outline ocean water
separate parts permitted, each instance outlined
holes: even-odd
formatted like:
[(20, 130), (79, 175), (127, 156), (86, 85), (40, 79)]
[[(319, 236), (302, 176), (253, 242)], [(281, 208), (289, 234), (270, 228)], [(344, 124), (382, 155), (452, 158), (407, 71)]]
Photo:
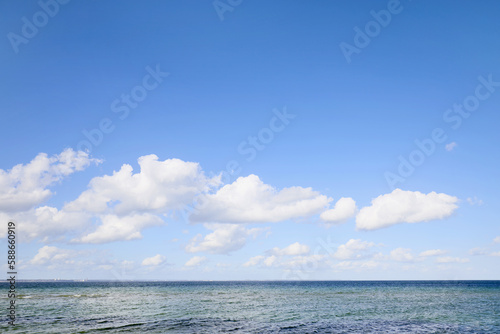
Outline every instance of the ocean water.
[(7, 283), (0, 284), (0, 289), (5, 290), (0, 299), (4, 313), (0, 327), (0, 333), (245, 333), (500, 333), (500, 281), (333, 281), (321, 282), (302, 281), (298, 282), (56, 282), (50, 283), (18, 282), (17, 325), (13, 327), (7, 324)]

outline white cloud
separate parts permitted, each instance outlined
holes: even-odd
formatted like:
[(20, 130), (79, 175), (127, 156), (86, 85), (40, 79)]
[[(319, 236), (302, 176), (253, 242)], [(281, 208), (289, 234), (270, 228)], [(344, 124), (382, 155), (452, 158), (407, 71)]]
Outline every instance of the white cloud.
[(402, 248), (398, 248), (391, 251), (390, 256), (391, 259), (398, 262), (413, 262), (417, 259), (411, 254), (411, 250), (409, 249)]
[(165, 256), (158, 254), (156, 255), (152, 257), (146, 258), (142, 261), (142, 265), (145, 266), (157, 266), (165, 262)]
[(99, 160), (89, 158), (87, 153), (80, 151), (76, 152), (71, 149), (67, 149), (59, 154), (50, 157), (45, 153), (38, 154), (32, 161), (25, 165), (19, 164), (7, 171), (0, 169), (0, 211), (12, 213), (27, 210), (46, 201), (52, 194), (48, 187), (61, 180), (74, 172), (83, 170), (92, 163), (99, 163)]
[(447, 253), (447, 251), (439, 249), (432, 249), (434, 250), (429, 250), (421, 252), (419, 255), (420, 257), (424, 257), (437, 256), (443, 255)]
[(302, 270), (306, 270), (310, 271), (311, 267), (317, 268), (321, 262), (326, 256), (322, 254), (300, 255), (282, 255), (271, 255), (266, 257), (261, 255), (250, 258), (247, 262), (242, 265), (245, 267), (247, 267), (260, 265), (264, 267), (270, 267), (290, 269), (297, 268), (301, 268)]
[[(164, 223), (161, 215), (175, 214), (175, 210), (184, 209), (187, 204), (197, 203), (197, 210), (190, 218), (194, 221), (215, 222), (206, 226), (215, 230), (203, 238), (199, 235), (186, 247), (190, 252), (205, 251), (213, 253), (226, 253), (242, 248), (248, 237), (255, 236), (259, 229), (247, 229), (235, 226), (216, 226), (218, 220), (222, 223), (271, 222), (300, 218), (320, 213), (332, 200), (309, 188), (294, 187), (277, 190), (265, 184), (255, 175), (241, 178), (211, 194), (204, 196), (220, 186), (220, 176), (210, 178), (206, 177), (199, 164), (175, 159), (160, 161), (156, 155), (141, 156), (138, 160), (140, 171), (135, 173), (130, 165), (126, 164), (112, 174), (95, 177), (89, 182), (88, 189), (84, 191), (74, 200), (66, 203), (61, 209), (47, 206), (35, 207), (52, 195), (47, 187), (76, 171), (83, 170), (88, 164), (101, 162), (90, 158), (87, 153), (73, 151), (69, 149), (53, 157), (41, 153), (27, 165), (18, 165), (8, 171), (0, 170), (0, 218), (22, 222), (24, 230), (23, 241), (38, 239), (43, 242), (103, 243), (141, 238), (143, 229)], [(6, 234), (2, 231), (0, 237)]]
[(494, 238), (494, 242), (496, 243), (500, 243), (500, 236), (498, 236)]
[(343, 197), (338, 200), (335, 205), (333, 209), (328, 210), (321, 213), (320, 218), (324, 221), (332, 225), (344, 223), (356, 214), (357, 209), (355, 201), (351, 198), (345, 198)]
[(139, 268), (135, 262), (126, 260), (119, 260), (111, 258), (108, 250), (100, 251), (96, 249), (79, 250), (67, 249), (63, 249), (52, 246), (44, 246), (38, 250), (38, 252), (31, 260), (27, 261), (27, 265), (22, 269), (26, 274), (36, 277), (41, 270), (51, 270), (58, 276), (67, 276), (75, 278), (80, 277), (89, 277), (90, 272), (95, 271), (98, 278), (108, 278), (118, 280), (129, 280), (134, 279), (134, 275), (140, 275), (145, 271)]
[(162, 225), (163, 222), (158, 216), (145, 213), (143, 214), (132, 214), (128, 216), (121, 217), (114, 215), (105, 215), (101, 217), (102, 224), (93, 232), (85, 236), (73, 240), (74, 242), (81, 243), (93, 243), (97, 244), (123, 240), (133, 240), (142, 238), (141, 230), (145, 228), (158, 225)]
[[(97, 260), (103, 259), (102, 254), (97, 254), (95, 250), (81, 250), (63, 249), (53, 246), (43, 246), (38, 251), (36, 255), (31, 260), (27, 261), (27, 265), (21, 268), (25, 270), (33, 270), (37, 271), (36, 266), (41, 266), (45, 269), (53, 270), (54, 269), (70, 271), (74, 272), (86, 270), (95, 269), (97, 265), (93, 259), (88, 258), (92, 255), (97, 256)], [(104, 264), (102, 260), (100, 264)]]
[(255, 266), (262, 262), (265, 258), (265, 256), (260, 255), (258, 256), (257, 256), (250, 258), (247, 262), (243, 264), (244, 267)]
[(457, 148), (457, 144), (456, 142), (452, 142), (445, 145), (445, 147), (446, 151), (452, 151), (456, 146)]
[(250, 175), (246, 177), (239, 177), (236, 181), (221, 188), (214, 194), (209, 194), (200, 198), (200, 203), (189, 219), (193, 222), (243, 223), (274, 222), (285, 221), (285, 220), (310, 216), (321, 212), (331, 200), (331, 199), (309, 188), (295, 187), (285, 188), (279, 191), (269, 185), (265, 184), (255, 175)]
[(185, 266), (188, 267), (193, 267), (201, 265), (201, 264), (207, 260), (207, 258), (203, 256), (195, 256), (193, 257), (185, 263)]
[(487, 253), (487, 250), (484, 248), (477, 247), (469, 250), (469, 254), (473, 256), (484, 255), (488, 254)]
[(301, 255), (309, 253), (310, 249), (307, 245), (300, 244), (299, 242), (296, 242), (282, 249), (276, 247), (269, 251), (271, 254), (279, 256), (290, 256)]
[(147, 155), (139, 158), (140, 173), (133, 174), (133, 167), (125, 163), (118, 172), (100, 177), (93, 178), (90, 182), (90, 189), (86, 190), (74, 201), (65, 206), (67, 210), (84, 210), (95, 213), (103, 213), (111, 209), (115, 214), (122, 215), (136, 211), (161, 213), (170, 210), (181, 209), (186, 205), (192, 203), (195, 196), (204, 191), (208, 190), (219, 183), (220, 177), (210, 179), (205, 176), (198, 163), (187, 162), (177, 159), (168, 159), (164, 161), (158, 161), (157, 155)]
[(305, 271), (309, 271), (313, 270), (317, 268), (322, 264), (322, 260), (326, 259), (326, 255), (322, 254), (313, 254), (309, 255), (305, 255), (295, 256), (288, 260), (285, 260), (280, 263), (280, 266), (290, 269), (299, 268)]
[(456, 257), (446, 256), (448, 257), (440, 257), (436, 259), (436, 262), (439, 263), (465, 263), (470, 261), (470, 260), (466, 258), (462, 258)]
[(496, 252), (494, 252), (490, 253), (490, 256), (499, 257), (500, 257), (500, 251)]
[[(93, 162), (99, 162), (83, 152), (75, 152), (69, 149), (56, 156), (50, 158), (45, 154), (40, 154), (29, 164), (16, 166), (7, 172), (0, 170), (0, 205), (0, 217), (21, 222), (26, 231), (23, 235), (25, 242), (39, 237), (45, 243), (53, 240), (62, 241), (74, 234), (73, 242), (88, 243), (103, 243), (121, 240), (131, 240), (141, 238), (142, 229), (164, 223), (158, 215), (173, 210), (180, 209), (193, 202), (195, 197), (201, 193), (209, 190), (220, 183), (220, 177), (207, 178), (197, 163), (187, 162), (176, 159), (161, 161), (154, 155), (143, 156), (139, 158), (140, 172), (133, 174), (131, 166), (126, 164), (118, 171), (112, 174), (93, 178), (89, 184), (89, 189), (81, 193), (77, 199), (68, 203), (61, 209), (46, 206), (33, 208), (52, 194), (46, 187), (76, 171), (81, 170)], [(7, 215), (2, 210), (2, 204), (12, 211), (24, 209)], [(92, 234), (89, 230), (95, 224), (99, 225)]]
[(205, 224), (205, 227), (214, 231), (203, 238), (201, 233), (194, 237), (186, 247), (186, 251), (193, 253), (198, 252), (207, 252), (217, 254), (226, 254), (240, 249), (245, 245), (248, 238), (252, 236), (255, 237), (264, 229), (258, 228), (246, 229), (245, 227), (235, 224)]
[[(83, 212), (69, 212), (61, 211), (53, 207), (46, 206), (42, 206), (35, 209), (31, 209), (27, 211), (7, 215), (0, 213), (0, 218), (7, 222), (7, 219), (16, 222), (22, 226), (24, 232), (19, 237), (24, 243), (40, 237), (42, 242), (59, 241), (69, 235), (75, 234), (88, 225), (88, 221), (91, 216)], [(4, 231), (1, 231), (0, 237), (6, 236)]]
[(268, 267), (272, 266), (278, 259), (278, 257), (274, 255), (270, 255), (272, 256), (267, 257), (263, 262), (264, 265)]
[(72, 250), (60, 249), (56, 247), (50, 246), (45, 246), (40, 248), (34, 258), (29, 261), (30, 264), (37, 265), (44, 265), (48, 263), (72, 263), (71, 258), (77, 253)]
[(367, 260), (369, 261), (344, 261), (337, 263), (333, 265), (332, 266), (333, 269), (336, 269), (336, 271), (355, 270), (360, 271), (370, 270), (382, 267), (386, 267), (387, 266), (377, 261), (371, 260)]
[(392, 193), (388, 194), (382, 195), (372, 200), (372, 205), (361, 209), (356, 217), (356, 223), (357, 229), (364, 230), (373, 230), (401, 223), (416, 223), (439, 219), (443, 219), (451, 215), (458, 207), (456, 204), (459, 198), (442, 193), (432, 192), (428, 194), (424, 194), (420, 192), (404, 191), (400, 189), (395, 189)]
[(368, 252), (375, 244), (372, 242), (363, 241), (359, 239), (350, 239), (347, 243), (338, 247), (336, 252), (333, 255), (335, 258), (341, 260), (360, 259), (368, 256)]
[(484, 202), (480, 199), (478, 199), (475, 195), (472, 199), (472, 197), (467, 198), (467, 202), (471, 205), (476, 205), (480, 206), (484, 204)]
[(277, 247), (272, 248), (266, 252), (268, 256), (263, 256), (261, 255), (250, 258), (247, 262), (242, 265), (245, 267), (260, 265), (264, 267), (270, 267), (290, 269), (299, 267), (303, 270), (310, 270), (309, 266), (318, 267), (320, 261), (325, 258), (325, 255), (313, 254), (315, 255), (308, 255), (310, 251), (309, 246), (296, 242), (286, 247), (281, 249)]

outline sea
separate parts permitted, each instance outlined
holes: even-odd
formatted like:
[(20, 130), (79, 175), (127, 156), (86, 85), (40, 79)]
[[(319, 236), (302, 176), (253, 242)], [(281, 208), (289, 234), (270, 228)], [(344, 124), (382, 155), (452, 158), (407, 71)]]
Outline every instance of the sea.
[(1, 294), (0, 303), (3, 313), (0, 333), (237, 333), (500, 333), (500, 281), (227, 281), (199, 282), (185, 281), (181, 282), (17, 282), (16, 319), (14, 326), (8, 324), (8, 286), (6, 282), (0, 283)]

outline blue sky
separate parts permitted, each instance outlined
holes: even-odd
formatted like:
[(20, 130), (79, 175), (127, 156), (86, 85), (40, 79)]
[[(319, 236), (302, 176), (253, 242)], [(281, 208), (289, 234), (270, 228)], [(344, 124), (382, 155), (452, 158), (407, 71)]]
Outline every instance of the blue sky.
[[(0, 219), (17, 222), (20, 278), (215, 280), (246, 279), (495, 279), (499, 278), (500, 243), (498, 169), (500, 78), (500, 48), (495, 37), (500, 31), (498, 2), (355, 1), (172, 1), (122, 2), (42, 0), (0, 3), (2, 93), (0, 132)], [(4, 230), (0, 243), (6, 243)]]

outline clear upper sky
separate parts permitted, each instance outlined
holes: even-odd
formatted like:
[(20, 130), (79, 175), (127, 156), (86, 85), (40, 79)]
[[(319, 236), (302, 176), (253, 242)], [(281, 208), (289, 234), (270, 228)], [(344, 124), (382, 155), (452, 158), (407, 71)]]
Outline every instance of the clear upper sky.
[[(264, 1), (93, 1), (44, 0), (0, 2), (0, 88), (2, 92), (0, 132), (0, 219), (17, 223), (20, 278), (167, 279), (498, 279), (500, 274), (499, 165), (500, 83), (500, 3), (496, 1)], [(6, 245), (5, 228), (0, 243)]]

